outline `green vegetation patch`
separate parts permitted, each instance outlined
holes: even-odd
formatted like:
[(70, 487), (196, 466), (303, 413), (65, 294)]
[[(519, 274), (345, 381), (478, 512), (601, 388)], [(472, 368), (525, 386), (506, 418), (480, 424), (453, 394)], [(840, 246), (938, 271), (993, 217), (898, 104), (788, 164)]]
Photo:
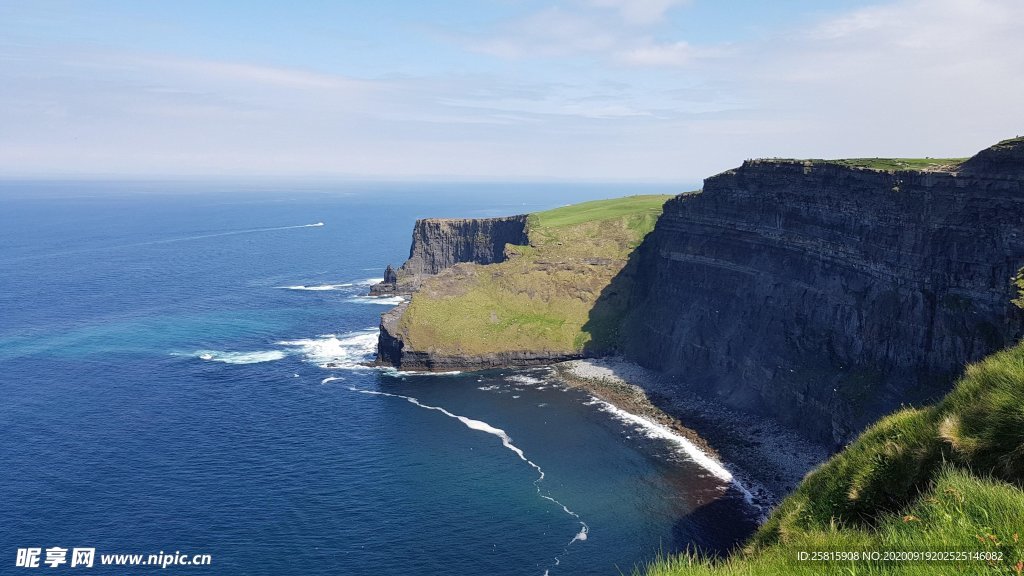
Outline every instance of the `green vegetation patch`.
[[(571, 226), (587, 222), (627, 217), (634, 218), (646, 214), (649, 218), (640, 220), (656, 219), (662, 213), (662, 205), (672, 196), (660, 195), (638, 195), (607, 200), (600, 200), (571, 205), (537, 213), (531, 215), (531, 232)], [(653, 220), (648, 231), (653, 228)]]
[(928, 158), (855, 158), (851, 159), (815, 160), (811, 162), (831, 164), (854, 168), (864, 168), (883, 171), (953, 171), (968, 158), (948, 158), (944, 159)]
[(507, 245), (508, 261), (486, 266), (462, 264), (427, 279), (412, 299), (398, 326), (411, 349), (432, 351), (439, 354), (481, 354), (514, 351), (565, 353), (608, 350), (616, 345), (618, 321), (623, 314), (630, 281), (621, 277), (612, 283), (626, 265), (629, 255), (652, 229), (670, 195), (646, 195), (582, 203), (529, 215), (529, 246)]
[[(882, 575), (1017, 574), (1024, 554), (1021, 520), (1024, 509), (1024, 495), (1019, 488), (1004, 482), (974, 475), (963, 469), (945, 467), (911, 505), (897, 513), (888, 513), (878, 517), (874, 528), (850, 527), (837, 522), (818, 530), (800, 531), (788, 535), (785, 543), (743, 552), (724, 560), (713, 559), (695, 553), (657, 559), (645, 568), (647, 576), (739, 576), (828, 575), (859, 576)], [(816, 552), (832, 553), (841, 550), (848, 558), (817, 561), (799, 558), (802, 552), (808, 559)], [(887, 552), (909, 553), (891, 561), (876, 559), (875, 555)]]
[[(745, 548), (724, 562), (693, 554), (661, 560), (649, 566), (647, 574), (665, 575), (702, 574), (902, 574), (994, 573), (1017, 574), (1024, 570), (1024, 547), (1019, 539), (1024, 525), (1024, 405), (1024, 343), (969, 366), (953, 391), (936, 405), (919, 409), (904, 409), (886, 417), (865, 431), (857, 440), (807, 476), (795, 492), (784, 500)], [(800, 550), (927, 550), (1001, 551), (1001, 560), (994, 562), (931, 563), (927, 562), (876, 563), (852, 562), (807, 563), (794, 561)]]

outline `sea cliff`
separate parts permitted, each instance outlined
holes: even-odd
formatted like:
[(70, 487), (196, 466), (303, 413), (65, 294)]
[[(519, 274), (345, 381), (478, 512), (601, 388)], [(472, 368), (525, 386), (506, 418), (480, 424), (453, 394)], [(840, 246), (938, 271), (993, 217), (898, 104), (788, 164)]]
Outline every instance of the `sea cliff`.
[(819, 161), (758, 160), (707, 179), (702, 194), (673, 198), (652, 232), (636, 252), (636, 283), (624, 328), (624, 353), (640, 364), (680, 378), (679, 383), (724, 400), (728, 405), (771, 415), (817, 439), (841, 445), (874, 419), (904, 403), (928, 402), (944, 394), (965, 365), (1017, 341), (1022, 336), (1022, 315), (1010, 302), (1015, 292), (1008, 279), (1024, 264), (1024, 195), (1021, 152), (1024, 142), (996, 145), (957, 168), (933, 171), (884, 171)]
[(528, 245), (527, 215), (515, 215), (506, 217), (473, 219), (458, 219), (430, 218), (417, 220), (414, 225), (409, 257), (397, 271), (388, 266), (384, 280), (371, 288), (371, 295), (410, 294), (419, 288), (420, 283), (425, 276), (434, 275), (456, 264), (463, 263), (490, 264), (503, 262), (506, 258), (505, 245)]
[(734, 408), (772, 417), (817, 440), (839, 447), (879, 416), (904, 403), (923, 403), (945, 394), (964, 365), (1017, 341), (1024, 333), (1024, 315), (1009, 302), (1016, 295), (1009, 279), (1024, 263), (1024, 138), (1002, 142), (967, 160), (754, 160), (707, 179), (701, 192), (678, 195), (656, 209), (654, 226), (631, 226), (627, 212), (594, 219), (516, 217), (525, 228), (487, 237), (496, 227), (465, 225), (455, 228), (417, 223), (410, 259), (399, 270), (396, 289), (410, 285), (413, 300), (383, 316), (377, 361), (410, 369), (443, 370), (543, 363), (568, 358), (616, 353), (673, 379), (681, 392), (696, 392)]

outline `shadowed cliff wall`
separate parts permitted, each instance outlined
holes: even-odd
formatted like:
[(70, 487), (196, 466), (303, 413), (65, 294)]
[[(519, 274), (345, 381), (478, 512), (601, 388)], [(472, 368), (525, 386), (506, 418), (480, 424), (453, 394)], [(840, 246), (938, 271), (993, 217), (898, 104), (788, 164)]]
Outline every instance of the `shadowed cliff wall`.
[(409, 259), (399, 269), (399, 276), (406, 274), (414, 275), (435, 274), (458, 263), (490, 264), (505, 261), (504, 249), (506, 244), (523, 245), (528, 243), (526, 214), (508, 217), (479, 219), (425, 219), (417, 220), (414, 227)]
[(624, 352), (639, 363), (680, 377), (680, 382), (737, 407), (771, 415), (819, 439), (841, 444), (874, 419), (902, 403), (932, 399), (947, 391), (963, 366), (1021, 338), (1023, 315), (1008, 302), (1015, 294), (1008, 280), (1024, 263), (1024, 147), (1023, 143), (1000, 150), (988, 149), (964, 165), (962, 174), (942, 172), (883, 172), (799, 161), (752, 161), (706, 180), (703, 192), (670, 199), (655, 229), (635, 253), (635, 286), (623, 333)]

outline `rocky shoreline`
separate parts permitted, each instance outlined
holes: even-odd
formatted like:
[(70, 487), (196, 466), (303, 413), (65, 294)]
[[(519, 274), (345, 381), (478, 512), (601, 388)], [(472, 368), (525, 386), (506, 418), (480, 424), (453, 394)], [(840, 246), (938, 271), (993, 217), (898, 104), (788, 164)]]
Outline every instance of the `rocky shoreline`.
[[(625, 411), (645, 418), (663, 426), (686, 439), (732, 474), (736, 482), (749, 492), (755, 504), (767, 513), (798, 485), (803, 476), (831, 454), (827, 447), (807, 441), (796, 433), (769, 420), (732, 410), (681, 389), (678, 383), (620, 358), (603, 358), (567, 361), (553, 365), (556, 374), (565, 384), (586, 390), (597, 398)], [(670, 385), (671, 395), (664, 394)]]

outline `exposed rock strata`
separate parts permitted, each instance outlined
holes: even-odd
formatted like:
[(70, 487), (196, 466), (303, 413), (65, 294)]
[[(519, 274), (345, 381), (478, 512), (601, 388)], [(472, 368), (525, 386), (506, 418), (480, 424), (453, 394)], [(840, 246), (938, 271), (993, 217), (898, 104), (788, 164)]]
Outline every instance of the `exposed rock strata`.
[(1022, 314), (1009, 303), (1014, 294), (1008, 279), (1024, 264), (1024, 140), (988, 149), (964, 164), (960, 172), (886, 172), (796, 161), (752, 161), (706, 180), (703, 193), (674, 198), (637, 253), (637, 284), (624, 329), (627, 356), (643, 365), (675, 376), (692, 388), (723, 399), (728, 405), (773, 416), (817, 439), (842, 444), (875, 418), (905, 402), (922, 402), (946, 393), (963, 366), (1021, 338)]
[(398, 270), (390, 275), (386, 271), (384, 280), (370, 288), (370, 295), (410, 294), (415, 291), (423, 275), (433, 275), (458, 263), (493, 264), (506, 260), (505, 248), (506, 244), (521, 245), (528, 244), (527, 215), (517, 215), (507, 217), (474, 219), (445, 219), (433, 218), (417, 220), (414, 226), (409, 258)]

